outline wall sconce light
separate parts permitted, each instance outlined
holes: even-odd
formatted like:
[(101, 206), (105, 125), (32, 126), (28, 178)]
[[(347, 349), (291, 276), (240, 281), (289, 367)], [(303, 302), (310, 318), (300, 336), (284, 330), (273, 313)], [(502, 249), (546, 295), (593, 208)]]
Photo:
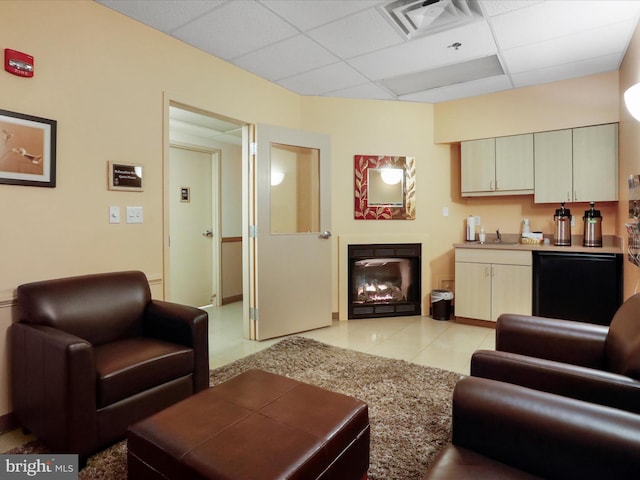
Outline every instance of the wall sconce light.
[(381, 179), (388, 185), (394, 185), (399, 183), (402, 179), (404, 174), (404, 170), (400, 168), (383, 168), (380, 173)]
[(636, 120), (640, 121), (640, 83), (636, 83), (636, 84), (630, 87), (625, 91), (624, 96), (624, 100), (626, 107), (629, 112)]
[(284, 173), (280, 171), (272, 170), (271, 173), (271, 178), (270, 183), (271, 181), (271, 186), (276, 186), (282, 183), (282, 182), (284, 178)]

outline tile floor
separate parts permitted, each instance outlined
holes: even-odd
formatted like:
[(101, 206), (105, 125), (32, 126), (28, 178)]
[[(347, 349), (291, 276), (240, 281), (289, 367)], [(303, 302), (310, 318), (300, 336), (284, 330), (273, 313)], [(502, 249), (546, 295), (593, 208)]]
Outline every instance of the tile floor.
[[(297, 335), (313, 339), (336, 346), (387, 357), (406, 360), (414, 363), (441, 368), (469, 375), (471, 353), (478, 349), (495, 349), (495, 329), (461, 324), (454, 321), (442, 321), (434, 320), (429, 317), (409, 316), (378, 319), (365, 319), (346, 321), (334, 321), (331, 326)], [(210, 317), (209, 332), (210, 368), (216, 368), (268, 347), (282, 339), (277, 339), (259, 342), (244, 339), (242, 333), (242, 303), (238, 302), (219, 307), (206, 307)], [(18, 429), (0, 436), (0, 453), (32, 439)]]
[[(461, 324), (454, 321), (441, 321), (422, 316), (406, 316), (374, 319), (363, 319), (347, 321), (334, 321), (331, 326), (317, 330), (296, 334), (332, 345), (387, 357), (406, 360), (414, 363), (436, 367), (467, 374), (469, 373), (471, 354), (478, 349), (495, 349), (495, 329)], [(220, 307), (209, 307), (210, 325), (209, 331), (210, 367), (215, 368), (272, 345), (281, 339), (258, 342), (243, 339), (241, 326), (242, 303), (238, 302)]]

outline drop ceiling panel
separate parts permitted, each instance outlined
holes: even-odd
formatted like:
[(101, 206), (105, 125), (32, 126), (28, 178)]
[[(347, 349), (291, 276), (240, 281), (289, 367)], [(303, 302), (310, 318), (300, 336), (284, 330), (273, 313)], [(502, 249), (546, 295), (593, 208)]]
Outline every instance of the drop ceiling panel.
[(377, 86), (376, 84), (369, 82), (365, 84), (329, 92), (326, 94), (333, 97), (350, 98), (366, 99), (389, 100), (394, 100), (397, 98), (385, 90)]
[(340, 61), (337, 57), (304, 35), (298, 35), (240, 57), (235, 60), (236, 65), (271, 81), (275, 81), (334, 63)]
[(548, 68), (532, 70), (521, 73), (511, 75), (514, 87), (519, 88), (558, 81), (617, 70), (622, 58), (622, 54), (611, 54), (599, 58), (589, 59), (579, 62), (573, 62), (565, 64), (557, 65)]
[(177, 29), (173, 33), (176, 37), (226, 60), (231, 59), (298, 34), (298, 30), (272, 12), (256, 2), (250, 1), (235, 1), (226, 3), (212, 12), (196, 19), (190, 23)]
[(367, 10), (334, 22), (309, 32), (309, 35), (319, 43), (335, 53), (340, 57), (346, 59), (402, 43), (404, 40), (396, 30), (375, 10)]
[[(640, 2), (636, 1), (621, 2), (564, 0), (542, 1), (526, 8), (515, 10), (491, 19), (492, 23), (500, 48), (505, 49), (552, 40), (560, 41), (563, 37), (581, 32), (587, 34), (591, 30), (627, 19), (636, 19), (640, 8)], [(611, 8), (613, 3), (618, 3), (616, 10)]]
[(386, 2), (378, 0), (306, 0), (302, 1), (298, 0), (263, 0), (262, 3), (286, 20), (295, 25), (301, 30), (305, 31), (333, 21), (341, 19), (354, 13)]
[(160, 2), (149, 0), (128, 1), (116, 0), (101, 0), (100, 3), (114, 9), (119, 11), (125, 15), (135, 18), (151, 27), (164, 32), (168, 32), (184, 24), (193, 19), (213, 10), (225, 2), (225, 0), (213, 0), (209, 1), (201, 0), (167, 0)]
[(343, 63), (338, 63), (285, 79), (277, 83), (288, 89), (303, 95), (321, 95), (325, 93), (350, 87), (366, 83), (367, 79), (351, 67)]
[(542, 69), (557, 65), (581, 61), (596, 57), (600, 57), (614, 53), (620, 53), (621, 49), (617, 40), (620, 30), (630, 30), (633, 26), (633, 22), (629, 21), (621, 24), (615, 24), (584, 32), (574, 34), (563, 37), (559, 40), (550, 40), (503, 51), (503, 57), (508, 65), (510, 73), (514, 74), (537, 69)]
[(512, 86), (510, 80), (507, 76), (503, 76), (488, 78), (470, 82), (438, 88), (423, 92), (402, 96), (399, 100), (416, 102), (437, 103), (468, 97), (488, 94), (510, 89)]
[[(469, 60), (489, 55), (496, 53), (495, 43), (487, 25), (483, 20), (467, 26), (417, 39), (413, 41), (351, 59), (351, 63), (367, 77), (377, 80), (420, 71)], [(458, 42), (463, 45), (458, 50), (450, 46)]]

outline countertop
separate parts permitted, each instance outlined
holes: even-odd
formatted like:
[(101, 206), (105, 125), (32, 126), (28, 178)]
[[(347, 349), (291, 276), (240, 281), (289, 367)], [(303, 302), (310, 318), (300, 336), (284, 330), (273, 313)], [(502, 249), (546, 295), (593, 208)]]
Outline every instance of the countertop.
[(496, 242), (496, 235), (491, 235), (487, 234), (486, 242), (482, 244), (478, 241), (466, 241), (462, 243), (457, 243), (452, 246), (456, 248), (481, 249), (511, 250), (532, 251), (566, 252), (569, 253), (604, 253), (623, 254), (623, 242), (621, 236), (607, 235), (603, 235), (603, 247), (583, 247), (583, 235), (573, 235), (572, 238), (571, 246), (554, 246), (553, 238), (544, 236), (549, 239), (549, 245), (539, 245), (523, 244), (519, 243), (519, 234), (502, 234), (502, 242)]

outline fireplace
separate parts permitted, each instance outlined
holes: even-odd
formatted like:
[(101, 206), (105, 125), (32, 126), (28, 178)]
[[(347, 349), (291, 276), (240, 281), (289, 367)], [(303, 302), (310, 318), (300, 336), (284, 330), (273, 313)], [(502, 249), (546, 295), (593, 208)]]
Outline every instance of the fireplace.
[(353, 244), (348, 246), (348, 319), (412, 315), (421, 315), (421, 243), (414, 244)]

